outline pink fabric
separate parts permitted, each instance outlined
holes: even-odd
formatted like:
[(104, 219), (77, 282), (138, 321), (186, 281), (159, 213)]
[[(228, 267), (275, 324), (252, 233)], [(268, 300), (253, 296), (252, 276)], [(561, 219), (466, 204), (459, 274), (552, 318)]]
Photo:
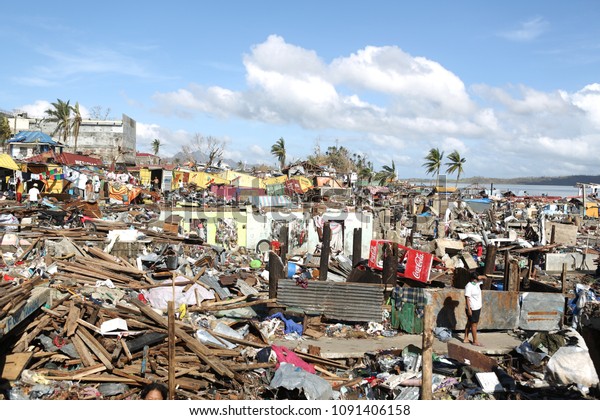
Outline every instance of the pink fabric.
[(306, 371), (315, 375), (316, 371), (314, 366), (308, 363), (303, 360), (295, 353), (291, 350), (283, 346), (272, 345), (271, 348), (275, 353), (277, 357), (278, 363), (276, 367), (278, 368), (280, 363), (284, 362), (289, 363), (301, 368)]

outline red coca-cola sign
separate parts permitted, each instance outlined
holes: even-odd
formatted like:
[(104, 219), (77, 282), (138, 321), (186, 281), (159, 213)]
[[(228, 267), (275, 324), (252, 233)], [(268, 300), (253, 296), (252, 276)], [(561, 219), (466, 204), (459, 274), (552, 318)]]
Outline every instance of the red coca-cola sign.
[[(423, 282), (428, 282), (434, 257), (432, 254), (421, 251), (398, 244), (398, 248), (403, 251), (405, 263), (405, 269), (404, 273), (398, 273), (399, 276)], [(383, 267), (382, 263), (383, 259), (383, 244), (390, 241), (384, 240), (372, 240), (370, 248), (369, 260), (368, 264), (371, 268), (381, 270)]]
[(409, 249), (407, 253), (406, 269), (405, 267), (404, 277), (423, 282), (428, 282), (434, 255), (413, 249)]

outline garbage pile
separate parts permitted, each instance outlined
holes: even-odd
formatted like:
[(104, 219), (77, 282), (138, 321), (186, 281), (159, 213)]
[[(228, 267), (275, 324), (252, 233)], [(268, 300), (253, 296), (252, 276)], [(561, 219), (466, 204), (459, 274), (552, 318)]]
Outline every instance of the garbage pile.
[[(46, 201), (40, 208), (6, 207), (0, 220), (3, 276), (0, 286), (0, 342), (1, 392), (4, 399), (138, 399), (141, 388), (156, 382), (166, 384), (173, 373), (176, 399), (280, 399), (291, 398), (353, 400), (358, 399), (385, 400), (419, 399), (422, 391), (422, 352), (416, 345), (367, 353), (357, 358), (329, 358), (321, 356), (318, 346), (295, 350), (280, 343), (281, 339), (383, 339), (400, 335), (395, 304), (383, 310), (384, 290), (372, 287), (377, 293), (361, 296), (362, 302), (376, 302), (363, 313), (350, 303), (355, 296), (345, 295), (339, 309), (343, 315), (369, 317), (370, 322), (335, 320), (325, 323), (321, 314), (311, 316), (310, 309), (299, 315), (272, 295), (267, 254), (237, 246), (224, 247), (206, 244), (204, 238), (180, 230), (175, 224), (159, 220), (159, 209), (152, 205), (99, 207), (91, 203), (77, 201), (66, 204)], [(509, 354), (493, 358), (454, 343), (451, 329), (437, 328), (436, 338), (447, 345), (448, 353), (433, 356), (433, 391), (435, 399), (498, 399), (597, 398), (598, 379), (586, 343), (574, 329), (524, 335), (522, 344)], [(532, 227), (515, 228), (511, 223), (523, 223), (532, 211), (525, 208), (502, 208), (481, 214), (461, 204), (449, 209), (443, 221), (433, 213), (415, 218), (412, 232), (406, 231), (407, 214), (399, 212), (395, 229), (396, 238), (412, 242), (397, 270), (405, 269), (411, 251), (418, 262), (424, 253), (431, 254), (431, 276), (419, 288), (451, 287), (459, 270), (482, 270), (486, 264), (477, 244), (493, 244), (507, 252), (491, 262), (489, 277), (496, 280), (511, 262), (518, 264), (518, 278), (540, 279), (546, 267), (528, 253), (537, 251), (572, 250), (580, 244), (560, 245), (539, 240), (545, 230)], [(281, 284), (289, 290), (317, 290), (319, 259), (306, 253), (300, 258), (289, 260)], [(593, 285), (581, 284), (570, 303), (576, 329), (598, 315)], [(338, 252), (328, 262), (328, 279), (340, 284), (370, 265), (354, 266), (351, 259)], [(422, 311), (423, 295), (414, 291), (409, 297), (401, 275), (391, 292), (405, 314)], [(370, 289), (365, 284), (353, 285), (358, 293)], [(375, 283), (383, 277), (373, 268)], [(587, 226), (586, 233), (596, 234)]]

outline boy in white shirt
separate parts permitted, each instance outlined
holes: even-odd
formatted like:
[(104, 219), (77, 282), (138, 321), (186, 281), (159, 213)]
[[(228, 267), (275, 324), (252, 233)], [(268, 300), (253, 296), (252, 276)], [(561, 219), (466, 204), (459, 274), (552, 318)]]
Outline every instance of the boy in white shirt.
[(469, 283), (465, 287), (465, 292), (467, 323), (463, 343), (469, 343), (469, 332), (471, 332), (473, 338), (472, 345), (483, 347), (483, 345), (478, 341), (477, 332), (477, 326), (480, 318), (480, 314), (482, 306), (482, 299), (481, 282), (479, 277), (476, 272), (473, 272)]

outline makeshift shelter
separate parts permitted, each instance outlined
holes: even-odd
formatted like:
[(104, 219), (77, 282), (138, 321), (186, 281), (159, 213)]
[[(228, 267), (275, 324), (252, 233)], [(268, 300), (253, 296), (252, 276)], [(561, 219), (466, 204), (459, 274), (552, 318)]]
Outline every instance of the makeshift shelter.
[(25, 158), (41, 153), (51, 151), (60, 153), (64, 147), (61, 143), (57, 142), (50, 136), (40, 131), (21, 131), (12, 138), (8, 140), (9, 153), (12, 157)]

